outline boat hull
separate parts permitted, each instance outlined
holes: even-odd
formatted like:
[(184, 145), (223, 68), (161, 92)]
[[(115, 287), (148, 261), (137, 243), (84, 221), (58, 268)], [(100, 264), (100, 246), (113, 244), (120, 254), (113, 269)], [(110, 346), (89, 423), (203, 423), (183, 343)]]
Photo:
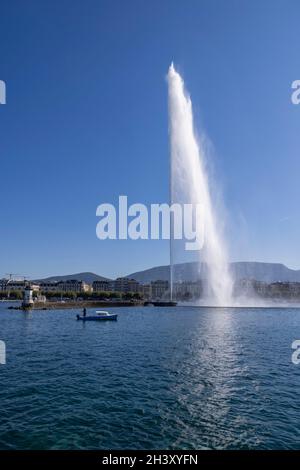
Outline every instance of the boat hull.
[(77, 320), (80, 320), (85, 322), (88, 321), (116, 321), (117, 319), (117, 314), (112, 314), (110, 315), (105, 315), (87, 316), (86, 317), (79, 315), (77, 315)]
[(152, 305), (156, 307), (173, 307), (177, 306), (177, 302), (173, 301), (146, 301), (145, 303), (144, 301), (144, 306), (148, 306)]

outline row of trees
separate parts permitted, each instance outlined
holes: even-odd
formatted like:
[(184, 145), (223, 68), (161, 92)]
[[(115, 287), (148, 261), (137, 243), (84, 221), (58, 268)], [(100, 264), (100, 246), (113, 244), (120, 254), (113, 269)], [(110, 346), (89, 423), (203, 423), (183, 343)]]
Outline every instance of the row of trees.
[(82, 292), (78, 293), (71, 291), (73, 292), (41, 292), (41, 294), (46, 296), (49, 299), (61, 299), (59, 298), (76, 300), (78, 299), (89, 300), (121, 299), (119, 300), (138, 300), (142, 299), (141, 293), (136, 293), (130, 292), (126, 293), (118, 292)]
[(16, 290), (17, 291), (4, 292), (0, 292), (0, 299), (6, 299), (8, 298), (12, 300), (20, 300), (23, 298), (23, 294), (22, 291)]
[[(45, 295), (47, 299), (70, 299), (75, 300), (79, 299), (88, 300), (104, 300), (108, 299), (129, 300), (141, 300), (143, 296), (139, 293), (127, 292), (129, 293), (115, 292), (87, 292), (77, 293), (72, 291), (70, 292), (41, 292), (41, 293), (34, 291), (33, 294), (33, 298), (35, 298), (40, 294)], [(23, 296), (23, 293), (20, 289), (15, 291), (5, 292), (0, 292), (0, 299), (22, 300)]]

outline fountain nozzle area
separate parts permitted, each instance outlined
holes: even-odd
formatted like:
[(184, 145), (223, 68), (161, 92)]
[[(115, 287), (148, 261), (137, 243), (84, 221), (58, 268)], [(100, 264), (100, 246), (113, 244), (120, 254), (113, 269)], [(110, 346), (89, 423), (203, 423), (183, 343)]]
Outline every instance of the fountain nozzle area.
[(169, 67), (169, 72), (167, 73), (171, 74), (175, 74), (176, 71), (175, 70), (174, 66), (173, 61), (172, 61)]

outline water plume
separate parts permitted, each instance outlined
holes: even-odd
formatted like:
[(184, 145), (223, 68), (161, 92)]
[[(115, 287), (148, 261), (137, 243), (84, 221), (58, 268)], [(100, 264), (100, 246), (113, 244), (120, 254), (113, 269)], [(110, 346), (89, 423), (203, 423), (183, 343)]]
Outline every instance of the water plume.
[[(169, 122), (170, 142), (170, 203), (185, 201), (194, 204), (201, 204), (203, 209), (202, 213), (204, 228), (204, 246), (199, 252), (199, 266), (206, 265), (205, 294), (204, 293), (205, 302), (214, 305), (221, 306), (232, 305), (232, 281), (229, 270), (227, 249), (221, 233), (211, 195), (213, 188), (205, 167), (205, 157), (204, 152), (197, 140), (193, 122), (193, 115), (191, 99), (185, 89), (183, 80), (171, 63), (168, 73)], [(172, 241), (171, 236), (170, 251), (171, 274), (173, 264)], [(171, 275), (171, 284), (174, 282)]]

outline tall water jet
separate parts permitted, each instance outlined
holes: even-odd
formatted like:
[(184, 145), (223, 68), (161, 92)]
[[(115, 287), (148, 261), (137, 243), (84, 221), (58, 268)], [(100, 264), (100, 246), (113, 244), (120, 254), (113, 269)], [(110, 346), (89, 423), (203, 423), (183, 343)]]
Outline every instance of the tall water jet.
[[(215, 305), (222, 306), (231, 305), (232, 289), (232, 281), (229, 270), (227, 250), (219, 227), (212, 201), (211, 192), (212, 188), (205, 167), (204, 152), (196, 138), (193, 122), (193, 116), (191, 99), (185, 90), (183, 80), (171, 63), (168, 74), (169, 121), (170, 143), (170, 202), (184, 201), (194, 204), (201, 204), (203, 209), (202, 213), (204, 228), (204, 246), (199, 252), (199, 263), (206, 266), (206, 281), (205, 302)], [(173, 267), (172, 232), (171, 230), (170, 251), (170, 269), (171, 291), (172, 293), (173, 276), (172, 272)]]

